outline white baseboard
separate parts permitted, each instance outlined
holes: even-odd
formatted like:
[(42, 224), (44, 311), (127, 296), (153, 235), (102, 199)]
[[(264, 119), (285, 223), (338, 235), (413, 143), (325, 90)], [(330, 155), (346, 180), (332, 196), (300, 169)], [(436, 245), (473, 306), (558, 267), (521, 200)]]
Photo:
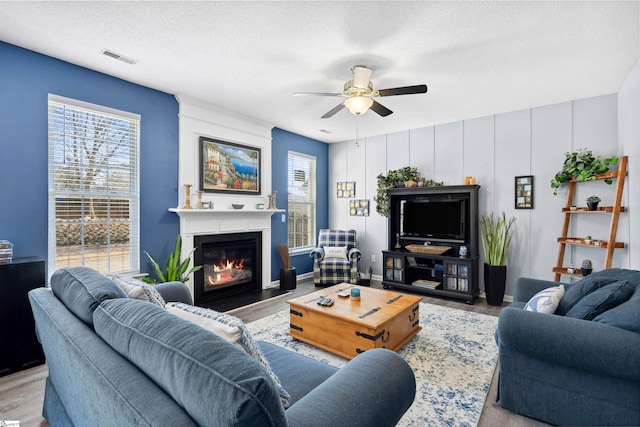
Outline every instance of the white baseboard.
[[(509, 295), (504, 295), (503, 301), (505, 301), (511, 303), (513, 302), (513, 296)], [(481, 291), (478, 297), (486, 300), (486, 293), (483, 291)]]

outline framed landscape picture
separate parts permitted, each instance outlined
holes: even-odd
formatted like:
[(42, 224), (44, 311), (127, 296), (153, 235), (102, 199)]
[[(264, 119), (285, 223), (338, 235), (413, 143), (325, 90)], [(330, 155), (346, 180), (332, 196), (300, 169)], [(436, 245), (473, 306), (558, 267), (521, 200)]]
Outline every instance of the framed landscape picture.
[(261, 194), (261, 149), (206, 137), (199, 137), (200, 153), (200, 190), (205, 192), (247, 194), (257, 195)]

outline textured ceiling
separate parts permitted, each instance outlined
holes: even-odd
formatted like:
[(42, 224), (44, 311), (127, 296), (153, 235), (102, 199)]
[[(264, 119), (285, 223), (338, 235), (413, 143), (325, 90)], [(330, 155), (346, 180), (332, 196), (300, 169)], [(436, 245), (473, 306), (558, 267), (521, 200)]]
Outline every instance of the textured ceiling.
[[(344, 110), (327, 120), (319, 117), (339, 103), (341, 99), (326, 97), (292, 97), (294, 91), (340, 92), (345, 81), (351, 78), (350, 66), (362, 64), (374, 69), (372, 80), (376, 89), (427, 83), (428, 94), (387, 97), (378, 100), (395, 113), (385, 119), (370, 111), (357, 119), (360, 137), (376, 135), (616, 92), (639, 57), (639, 2), (508, 2), (97, 2), (0, 2), (0, 40), (172, 94), (196, 98), (299, 134), (329, 142), (348, 140), (356, 137), (356, 117)], [(100, 54), (104, 47), (140, 62), (131, 66)]]

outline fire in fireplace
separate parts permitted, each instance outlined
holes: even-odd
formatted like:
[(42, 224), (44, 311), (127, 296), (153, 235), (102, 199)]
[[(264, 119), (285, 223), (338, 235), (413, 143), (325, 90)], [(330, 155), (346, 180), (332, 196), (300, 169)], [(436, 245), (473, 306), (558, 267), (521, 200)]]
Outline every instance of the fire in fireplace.
[(226, 260), (222, 259), (219, 263), (204, 264), (205, 287), (213, 287), (225, 285), (232, 285), (238, 282), (252, 279), (253, 274), (250, 268), (245, 268), (245, 258), (238, 258), (240, 259)]
[(201, 236), (194, 236), (194, 246), (196, 250), (194, 254), (195, 265), (203, 265), (202, 269), (194, 275), (194, 304), (207, 307), (207, 303), (226, 297), (256, 290), (261, 290), (261, 253), (262, 245), (260, 232), (249, 232), (247, 233), (221, 234)]

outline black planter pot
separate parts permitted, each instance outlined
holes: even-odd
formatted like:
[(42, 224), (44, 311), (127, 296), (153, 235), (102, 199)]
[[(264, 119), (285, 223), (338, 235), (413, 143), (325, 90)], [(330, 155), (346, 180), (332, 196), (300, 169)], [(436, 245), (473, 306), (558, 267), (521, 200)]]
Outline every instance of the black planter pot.
[(288, 269), (281, 269), (280, 274), (280, 290), (291, 290), (296, 288), (296, 271), (295, 267), (291, 267)]
[(484, 266), (484, 281), (487, 304), (494, 306), (501, 306), (503, 301), (505, 291), (507, 267), (505, 266), (492, 266), (485, 263)]
[(587, 206), (589, 211), (593, 211), (597, 210), (599, 202), (587, 202)]

